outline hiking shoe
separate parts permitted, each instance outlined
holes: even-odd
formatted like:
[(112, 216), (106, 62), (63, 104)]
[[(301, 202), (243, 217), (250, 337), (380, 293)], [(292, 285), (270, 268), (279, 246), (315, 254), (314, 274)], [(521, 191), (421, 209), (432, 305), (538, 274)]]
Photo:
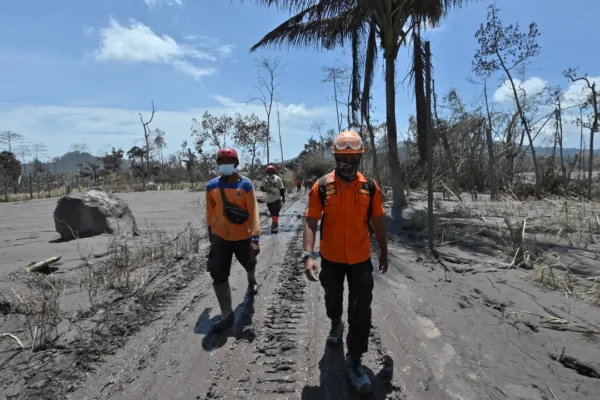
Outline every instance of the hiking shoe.
[(370, 396), (373, 392), (373, 388), (372, 383), (368, 375), (362, 366), (360, 358), (354, 357), (347, 353), (346, 360), (346, 367), (348, 375), (353, 386), (360, 396)]
[(211, 331), (214, 332), (221, 332), (228, 328), (232, 326), (234, 321), (234, 315), (232, 312), (229, 316), (224, 319), (221, 319), (215, 322), (212, 327)]
[(258, 286), (256, 282), (249, 282), (248, 284), (247, 293), (252, 296), (255, 296), (258, 292), (257, 286)]
[(273, 222), (271, 226), (271, 233), (274, 234), (278, 233), (278, 223)]
[(333, 346), (339, 344), (342, 340), (344, 325), (341, 318), (334, 320), (332, 320), (331, 324), (331, 328), (328, 336), (326, 341), (327, 345)]

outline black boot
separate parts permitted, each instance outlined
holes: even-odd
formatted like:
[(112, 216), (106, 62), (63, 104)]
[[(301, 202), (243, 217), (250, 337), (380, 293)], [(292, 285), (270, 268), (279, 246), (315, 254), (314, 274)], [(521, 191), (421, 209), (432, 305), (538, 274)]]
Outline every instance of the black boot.
[(213, 284), (215, 292), (221, 311), (221, 319), (214, 323), (212, 329), (213, 332), (220, 332), (224, 330), (233, 325), (234, 319), (234, 314), (231, 306), (232, 302), (230, 286), (228, 281), (217, 284)]
[(252, 296), (256, 295), (258, 293), (256, 277), (255, 276), (255, 270), (253, 270), (247, 272), (248, 280), (248, 286), (247, 293)]
[(331, 321), (331, 328), (328, 336), (326, 341), (327, 345), (333, 346), (339, 344), (342, 340), (343, 333), (344, 329), (344, 325), (340, 317), (339, 318)]

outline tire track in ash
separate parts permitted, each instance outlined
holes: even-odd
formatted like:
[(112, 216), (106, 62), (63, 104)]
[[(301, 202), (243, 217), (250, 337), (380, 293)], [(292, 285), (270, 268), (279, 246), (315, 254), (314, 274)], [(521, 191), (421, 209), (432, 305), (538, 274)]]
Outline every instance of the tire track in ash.
[(283, 394), (287, 397), (301, 390), (301, 384), (305, 379), (305, 357), (302, 352), (303, 343), (306, 343), (306, 331), (303, 327), (303, 322), (306, 313), (305, 294), (306, 283), (299, 259), (301, 254), (301, 231), (299, 230), (290, 242), (277, 280), (279, 284), (267, 307), (259, 342), (256, 346), (253, 355), (256, 360), (256, 367), (247, 371), (247, 379), (243, 381), (241, 394), (245, 397), (267, 399), (271, 397), (280, 399)]
[[(276, 235), (266, 235), (264, 247), (266, 257), (260, 259), (257, 274), (260, 280), (259, 287), (259, 301), (263, 298), (268, 299), (268, 306), (257, 305), (258, 315), (254, 315), (251, 327), (246, 324), (245, 329), (252, 333), (244, 340), (237, 340), (227, 349), (227, 353), (221, 360), (214, 371), (212, 380), (202, 398), (208, 399), (247, 398), (248, 386), (251, 382), (250, 378), (260, 370), (260, 362), (256, 348), (262, 344), (256, 344), (255, 337), (260, 338), (259, 342), (265, 341), (266, 327), (274, 325), (272, 318), (274, 303), (281, 303), (281, 298), (286, 296), (286, 292), (293, 286), (291, 282), (286, 283), (285, 271), (289, 270), (290, 260), (294, 259), (296, 265), (300, 254), (298, 249), (302, 226), (304, 220), (300, 212), (304, 210), (305, 203), (302, 197), (296, 197), (292, 203), (285, 209), (280, 218), (280, 233)], [(243, 333), (239, 338), (245, 339)], [(239, 328), (234, 326), (234, 331)]]

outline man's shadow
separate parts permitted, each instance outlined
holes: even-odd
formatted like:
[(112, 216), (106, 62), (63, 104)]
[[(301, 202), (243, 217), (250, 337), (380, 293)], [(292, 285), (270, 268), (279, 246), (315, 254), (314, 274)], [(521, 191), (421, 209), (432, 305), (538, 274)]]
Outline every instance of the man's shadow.
[(353, 387), (347, 374), (345, 363), (344, 348), (344, 344), (334, 346), (326, 346), (324, 354), (319, 363), (320, 377), (320, 386), (305, 386), (302, 391), (301, 400), (350, 399), (361, 399), (382, 400), (394, 390), (392, 383), (394, 364), (393, 359), (387, 355), (382, 358), (382, 369), (375, 375), (372, 370), (365, 366), (363, 367), (369, 376), (373, 384), (373, 395), (366, 397), (360, 397)]
[(218, 316), (209, 318), (212, 307), (205, 308), (199, 317), (194, 328), (194, 333), (204, 335), (202, 342), (202, 348), (206, 351), (212, 351), (217, 349), (226, 344), (229, 337), (233, 337), (239, 340), (245, 340), (250, 343), (257, 337), (252, 328), (252, 318), (255, 312), (254, 305), (255, 297), (247, 293), (242, 302), (238, 305), (234, 311), (234, 322), (232, 326), (221, 332), (211, 332), (212, 325), (221, 318)]

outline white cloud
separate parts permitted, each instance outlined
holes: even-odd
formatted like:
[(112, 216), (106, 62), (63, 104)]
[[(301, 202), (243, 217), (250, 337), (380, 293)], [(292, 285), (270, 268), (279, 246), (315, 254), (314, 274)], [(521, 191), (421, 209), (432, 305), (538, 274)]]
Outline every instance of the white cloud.
[(183, 4), (183, 0), (144, 0), (144, 3), (151, 9), (156, 8), (165, 4), (169, 6), (173, 6), (176, 5), (180, 6)]
[[(548, 85), (548, 82), (538, 77), (532, 77), (522, 82), (520, 79), (513, 79), (520, 99), (523, 99), (523, 96), (531, 97), (541, 93)], [(493, 98), (494, 102), (502, 104), (514, 104), (514, 94), (509, 80), (506, 80), (495, 92)]]
[[(180, 43), (168, 35), (159, 36), (153, 32), (151, 28), (131, 18), (129, 26), (124, 26), (111, 17), (108, 26), (100, 30), (100, 46), (94, 53), (94, 58), (98, 61), (115, 61), (127, 63), (162, 63), (170, 65), (177, 71), (188, 75), (197, 80), (204, 76), (216, 74), (216, 68), (205, 64), (211, 62), (216, 62), (230, 55), (233, 47), (229, 45), (220, 45), (218, 39), (205, 37), (194, 46)], [(197, 65), (196, 61), (204, 61), (205, 65)]]
[(230, 56), (235, 46), (230, 44), (222, 45), (219, 40), (219, 39), (211, 37), (200, 35), (188, 35), (183, 38), (188, 41), (193, 41), (197, 47), (209, 50), (217, 53), (224, 57)]
[[(564, 147), (579, 147), (581, 128), (575, 123), (580, 116), (578, 105), (585, 101), (590, 91), (586, 83), (581, 81), (573, 82), (567, 81), (568, 85), (564, 91), (562, 101), (561, 99), (563, 137)], [(534, 142), (537, 146), (552, 146), (556, 129), (556, 125), (554, 112), (555, 106), (551, 103), (538, 105), (537, 113), (527, 115), (534, 122), (531, 126), (533, 134), (537, 136)], [(548, 82), (538, 77), (532, 77), (523, 82), (515, 80), (516, 84), (526, 92), (528, 97), (538, 94), (548, 87)], [(514, 109), (514, 98), (509, 81), (505, 81), (494, 93), (493, 100), (501, 106), (507, 106)], [(591, 107), (582, 112), (585, 121), (591, 113)], [(600, 85), (600, 77), (588, 77), (591, 83), (595, 82)], [(589, 129), (584, 129), (584, 139), (589, 141)]]
[[(147, 109), (140, 110), (117, 108), (85, 107), (47, 106), (28, 105), (12, 107), (0, 104), (0, 120), (11, 129), (24, 135), (28, 142), (43, 142), (49, 146), (48, 155), (53, 156), (62, 154), (68, 150), (70, 144), (77, 142), (87, 143), (94, 154), (100, 149), (119, 147), (126, 150), (142, 140), (142, 129), (139, 118), (139, 112), (147, 119), (150, 115), (150, 103)], [(266, 114), (261, 104), (239, 102), (223, 96), (212, 96), (217, 104), (213, 106), (175, 111), (171, 110), (161, 110), (158, 103), (154, 119), (150, 126), (151, 129), (160, 128), (167, 133), (168, 152), (175, 152), (184, 140), (192, 141), (190, 128), (192, 124), (192, 118), (200, 119), (205, 110), (214, 115), (229, 115), (254, 113), (264, 119)], [(280, 104), (280, 111), (282, 122), (282, 133), (284, 137), (284, 151), (291, 156), (296, 156), (310, 135), (309, 125), (313, 119), (336, 115), (329, 107), (308, 107), (303, 104)]]

